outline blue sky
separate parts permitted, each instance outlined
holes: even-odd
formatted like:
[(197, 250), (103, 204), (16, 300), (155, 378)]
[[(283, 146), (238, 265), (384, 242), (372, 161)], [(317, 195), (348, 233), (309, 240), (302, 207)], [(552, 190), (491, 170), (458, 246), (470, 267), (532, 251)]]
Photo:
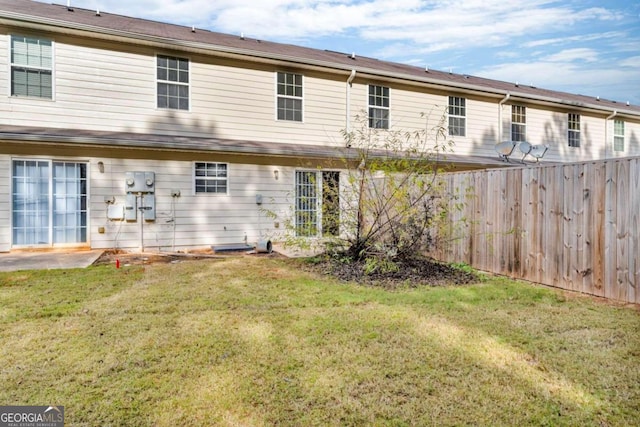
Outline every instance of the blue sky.
[[(249, 1), (231, 0), (70, 0), (72, 6), (209, 29), (215, 31), (316, 48), (333, 50), (436, 69), (532, 85), (543, 88), (593, 96), (640, 105), (640, 1), (559, 1), (529, 0), (525, 2), (506, 0), (325, 0), (255, 0)], [(45, 1), (65, 4), (67, 0)]]

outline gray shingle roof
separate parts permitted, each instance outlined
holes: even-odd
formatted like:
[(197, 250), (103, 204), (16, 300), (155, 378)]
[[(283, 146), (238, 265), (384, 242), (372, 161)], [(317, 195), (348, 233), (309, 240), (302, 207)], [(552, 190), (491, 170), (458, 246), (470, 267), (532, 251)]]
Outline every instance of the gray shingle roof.
[[(350, 159), (357, 159), (359, 154), (356, 149), (336, 146), (325, 146), (302, 144), (289, 144), (243, 140), (236, 140), (208, 137), (188, 137), (154, 134), (144, 134), (128, 132), (113, 132), (86, 130), (16, 126), (0, 126), (0, 141), (95, 148), (125, 148), (158, 151), (180, 151), (198, 153), (219, 153), (254, 156), (266, 156), (274, 158), (331, 160)], [(438, 158), (444, 164), (450, 164), (457, 170), (512, 166), (514, 165), (499, 160), (497, 156), (493, 157), (447, 154)], [(384, 151), (369, 153), (374, 157), (387, 157)]]
[(357, 56), (353, 57), (349, 54), (247, 38), (200, 29), (193, 31), (191, 27), (170, 24), (102, 12), (98, 16), (94, 10), (75, 8), (68, 9), (65, 5), (53, 5), (27, 0), (0, 0), (0, 19), (53, 25), (61, 29), (90, 31), (96, 35), (102, 34), (117, 35), (134, 39), (161, 42), (173, 48), (197, 48), (221, 53), (245, 55), (251, 57), (271, 58), (294, 63), (319, 66), (340, 71), (349, 71), (353, 69), (360, 72), (381, 77), (398, 78), (422, 83), (448, 87), (453, 91), (457, 88), (486, 93), (498, 96), (510, 93), (512, 97), (559, 104), (571, 107), (617, 112), (624, 115), (640, 116), (640, 106), (597, 98), (478, 77), (425, 69), (420, 67)]

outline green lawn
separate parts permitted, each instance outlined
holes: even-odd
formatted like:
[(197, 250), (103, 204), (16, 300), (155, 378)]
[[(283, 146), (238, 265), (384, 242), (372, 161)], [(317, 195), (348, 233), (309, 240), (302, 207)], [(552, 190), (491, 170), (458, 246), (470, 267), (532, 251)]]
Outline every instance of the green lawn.
[(67, 425), (185, 426), (190, 425), (253, 426), (531, 425), (616, 426), (638, 425), (640, 418), (640, 312), (634, 308), (617, 306), (523, 283), (494, 278), (472, 286), (385, 290), (337, 282), (296, 269), (295, 262), (266, 257), (233, 257), (226, 259), (126, 267), (118, 270), (111, 265), (72, 270), (0, 273), (0, 405), (64, 405)]

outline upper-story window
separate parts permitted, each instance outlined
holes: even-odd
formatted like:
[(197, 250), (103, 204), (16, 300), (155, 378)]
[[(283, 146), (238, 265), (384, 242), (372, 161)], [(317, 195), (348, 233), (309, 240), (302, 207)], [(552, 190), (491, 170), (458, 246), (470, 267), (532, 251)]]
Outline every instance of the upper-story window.
[(11, 96), (25, 96), (52, 99), (53, 95), (52, 85), (53, 55), (53, 44), (51, 40), (40, 38), (19, 36), (11, 35)]
[(511, 140), (520, 142), (522, 141), (526, 141), (526, 107), (517, 105), (512, 105), (511, 136)]
[(624, 151), (625, 131), (624, 120), (614, 120), (613, 143), (614, 147), (614, 151), (620, 152)]
[(197, 162), (194, 166), (195, 193), (203, 193), (226, 194), (228, 193), (228, 165), (225, 163), (211, 163)]
[(461, 97), (457, 97), (449, 96), (448, 114), (449, 122), (448, 131), (450, 136), (466, 136), (466, 99)]
[(369, 95), (368, 99), (369, 111), (369, 127), (379, 129), (389, 129), (389, 88), (387, 87), (373, 85), (369, 85)]
[(580, 147), (580, 132), (581, 128), (580, 123), (580, 115), (575, 113), (568, 113), (568, 143), (569, 147)]
[(282, 120), (303, 122), (303, 75), (283, 72), (277, 72), (277, 119)]
[(160, 108), (185, 110), (189, 110), (189, 59), (161, 55), (157, 55), (157, 107)]

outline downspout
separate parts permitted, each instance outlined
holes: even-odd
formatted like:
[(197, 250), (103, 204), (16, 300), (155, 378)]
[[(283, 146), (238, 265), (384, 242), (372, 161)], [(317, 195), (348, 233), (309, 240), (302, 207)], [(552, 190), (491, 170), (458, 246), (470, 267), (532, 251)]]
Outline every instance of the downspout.
[(606, 117), (605, 122), (605, 159), (609, 158), (608, 157), (608, 149), (609, 145), (608, 136), (608, 124), (610, 120), (614, 118), (617, 114), (617, 110), (614, 110), (610, 115)]
[(503, 124), (503, 120), (502, 107), (505, 102), (510, 98), (510, 92), (507, 92), (505, 96), (499, 103), (499, 115), (498, 134), (498, 138), (497, 143), (498, 143), (502, 142)]
[(346, 83), (346, 126), (345, 126), (347, 138), (349, 138), (347, 142), (347, 146), (350, 147), (351, 143), (350, 144), (350, 105), (351, 103), (350, 98), (352, 83), (355, 78), (356, 74), (356, 70), (352, 69)]

